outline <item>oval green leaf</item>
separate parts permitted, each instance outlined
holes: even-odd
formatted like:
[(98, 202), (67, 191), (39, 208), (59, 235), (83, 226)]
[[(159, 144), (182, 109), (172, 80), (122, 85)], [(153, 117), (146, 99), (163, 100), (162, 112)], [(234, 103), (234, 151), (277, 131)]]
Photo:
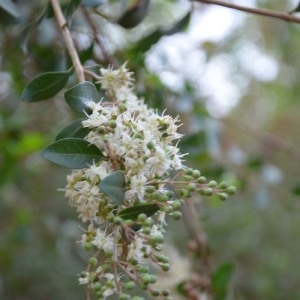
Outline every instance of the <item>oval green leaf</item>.
[(83, 119), (78, 119), (73, 122), (67, 126), (62, 130), (59, 133), (56, 137), (55, 139), (56, 141), (62, 139), (70, 137), (83, 138), (88, 134), (89, 130), (88, 128), (83, 128), (82, 125), (82, 121), (85, 119), (81, 118)]
[(225, 263), (221, 265), (220, 265), (214, 273), (212, 277), (212, 285), (213, 291), (215, 295), (214, 299), (217, 300), (223, 300), (227, 298), (227, 289), (234, 270), (234, 265), (231, 263)]
[(102, 160), (103, 156), (100, 150), (94, 145), (85, 140), (77, 138), (66, 138), (57, 141), (44, 148), (41, 153), (44, 158), (52, 162), (62, 166), (74, 169), (80, 169), (85, 168), (93, 164)]
[(142, 22), (146, 16), (148, 11), (149, 0), (142, 0), (138, 1), (123, 14), (119, 19), (117, 23), (123, 27), (127, 29), (133, 28)]
[(99, 186), (102, 192), (107, 195), (112, 202), (118, 204), (122, 204), (124, 200), (125, 194), (125, 177), (122, 171), (116, 171), (109, 175), (104, 178), (101, 182)]
[(68, 81), (71, 71), (64, 71), (62, 72), (50, 72), (41, 74), (36, 77), (27, 85), (23, 91), (22, 96), (23, 101), (28, 102), (35, 102), (45, 100), (50, 98), (54, 96), (63, 88), (64, 88)]
[(72, 108), (76, 111), (82, 113), (89, 111), (90, 109), (88, 105), (89, 102), (98, 100), (98, 93), (94, 84), (88, 81), (86, 81), (76, 85), (70, 89), (66, 91), (64, 95), (66, 101), (69, 105)]
[(159, 206), (156, 204), (140, 204), (135, 206), (127, 208), (121, 211), (119, 214), (120, 217), (126, 220), (130, 220), (135, 221), (138, 217), (139, 214), (143, 213), (147, 215), (149, 217), (153, 215), (159, 210)]

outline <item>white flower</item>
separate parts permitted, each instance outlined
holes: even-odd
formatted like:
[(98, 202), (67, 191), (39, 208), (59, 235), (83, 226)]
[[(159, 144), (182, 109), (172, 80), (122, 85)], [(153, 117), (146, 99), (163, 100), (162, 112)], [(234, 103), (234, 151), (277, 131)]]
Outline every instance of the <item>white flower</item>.
[(96, 246), (96, 247), (105, 251), (105, 252), (110, 251), (112, 251), (114, 248), (114, 240), (111, 236), (107, 236), (105, 232), (98, 228), (96, 231), (96, 235), (92, 241), (92, 244)]

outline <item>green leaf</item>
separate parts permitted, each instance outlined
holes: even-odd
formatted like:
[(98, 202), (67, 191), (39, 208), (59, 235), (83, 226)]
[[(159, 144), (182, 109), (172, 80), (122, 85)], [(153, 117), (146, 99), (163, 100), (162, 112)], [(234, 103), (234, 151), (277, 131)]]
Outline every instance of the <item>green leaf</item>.
[(131, 7), (121, 16), (117, 22), (118, 24), (127, 29), (133, 28), (142, 22), (146, 16), (148, 11), (149, 0), (139, 0), (141, 1), (136, 1), (136, 3)]
[(222, 300), (226, 299), (227, 289), (228, 285), (233, 273), (234, 267), (232, 263), (225, 263), (221, 265), (220, 265), (214, 273), (212, 277), (212, 286), (214, 294), (215, 295), (214, 300)]
[(157, 43), (159, 39), (163, 36), (163, 32), (160, 30), (155, 30), (155, 31), (151, 33), (147, 36), (140, 40), (133, 48), (134, 51), (141, 52), (143, 53), (150, 49), (151, 46)]
[(0, 7), (8, 13), (14, 17), (17, 18), (21, 16), (21, 12), (19, 8), (10, 0), (1, 0), (0, 3)]
[(30, 36), (38, 25), (43, 21), (43, 19), (47, 17), (50, 13), (51, 9), (52, 9), (50, 4), (48, 4), (39, 16), (31, 23), (25, 27), (25, 28), (20, 35), (20, 45), (23, 52), (26, 53), (28, 52), (28, 47), (27, 49), (28, 43), (28, 41)]
[(300, 12), (300, 2), (297, 7), (293, 10), (289, 13)]
[(299, 183), (297, 184), (293, 187), (292, 192), (295, 196), (300, 196), (300, 184)]
[(59, 165), (74, 169), (81, 169), (100, 161), (104, 158), (101, 152), (96, 146), (91, 144), (87, 141), (82, 139), (76, 138), (65, 138), (55, 142), (43, 149), (41, 153), (44, 158), (50, 161)]
[(173, 24), (171, 28), (165, 31), (164, 32), (165, 35), (171, 35), (177, 33), (186, 29), (190, 21), (191, 13), (191, 11), (188, 11), (181, 19), (174, 24)]
[(111, 201), (117, 204), (122, 204), (124, 200), (125, 192), (125, 177), (122, 171), (116, 171), (104, 178), (101, 182), (99, 186), (103, 193), (105, 194), (109, 197)]
[(22, 95), (23, 101), (28, 102), (35, 102), (45, 100), (50, 98), (56, 95), (60, 90), (64, 88), (68, 81), (71, 71), (64, 71), (62, 72), (50, 72), (41, 74), (36, 77), (27, 85), (23, 91)]
[(82, 121), (85, 119), (80, 119), (76, 120), (67, 126), (62, 130), (59, 133), (56, 137), (55, 139), (56, 141), (61, 139), (70, 137), (83, 138), (88, 134), (89, 130), (88, 128), (83, 128), (82, 125)]
[(67, 6), (65, 10), (64, 14), (66, 18), (68, 23), (69, 23), (75, 12), (78, 8), (79, 5), (81, 1), (79, 0), (70, 0), (70, 1)]
[(66, 101), (69, 105), (71, 107), (76, 111), (82, 113), (83, 113), (90, 110), (90, 109), (87, 104), (91, 101), (96, 101), (98, 98), (98, 93), (94, 84), (88, 81), (86, 81), (76, 85), (70, 89), (66, 91), (64, 95)]
[(155, 204), (140, 204), (135, 206), (127, 208), (121, 211), (119, 214), (120, 217), (126, 220), (131, 220), (135, 221), (138, 217), (139, 214), (143, 213), (147, 215), (149, 217), (156, 213), (159, 209), (159, 206)]

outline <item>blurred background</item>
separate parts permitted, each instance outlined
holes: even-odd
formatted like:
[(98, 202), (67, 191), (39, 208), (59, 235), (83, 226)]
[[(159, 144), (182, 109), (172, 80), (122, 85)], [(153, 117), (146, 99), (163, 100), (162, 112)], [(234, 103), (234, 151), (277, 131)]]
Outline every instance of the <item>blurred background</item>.
[[(121, 65), (125, 60), (136, 75), (138, 93), (148, 105), (163, 111), (166, 107), (169, 114), (178, 115), (183, 123), (181, 130), (185, 135), (180, 145), (183, 152), (190, 153), (185, 164), (198, 169), (208, 178), (236, 185), (239, 193), (223, 202), (214, 198), (196, 199), (198, 216), (206, 235), (215, 267), (229, 265), (233, 267), (226, 296), (219, 299), (300, 299), (300, 244), (298, 240), (300, 233), (300, 117), (299, 86), (300, 70), (300, 25), (269, 18), (251, 15), (221, 7), (182, 0), (151, 0), (145, 12), (145, 18), (134, 27), (124, 21), (117, 23), (135, 1), (82, 0), (91, 15), (88, 20), (82, 10), (72, 11), (79, 1), (62, 1), (82, 62), (86, 65)], [(76, 117), (64, 102), (62, 92), (52, 99), (43, 102), (26, 104), (21, 99), (22, 90), (31, 79), (43, 72), (63, 70), (70, 64), (50, 9), (38, 23), (47, 1), (19, 1), (0, 4), (0, 239), (0, 299), (7, 300), (85, 299), (85, 287), (78, 287), (77, 276), (85, 267), (86, 255), (77, 242), (82, 232), (75, 212), (70, 208), (60, 189), (64, 188), (69, 170), (53, 165), (41, 158), (39, 151), (54, 140), (56, 134)], [(297, 7), (299, 1), (261, 0), (230, 1), (242, 5), (287, 12)], [(186, 256), (184, 246), (188, 235), (178, 222), (169, 227), (174, 245), (181, 245), (180, 252), (182, 257)]]

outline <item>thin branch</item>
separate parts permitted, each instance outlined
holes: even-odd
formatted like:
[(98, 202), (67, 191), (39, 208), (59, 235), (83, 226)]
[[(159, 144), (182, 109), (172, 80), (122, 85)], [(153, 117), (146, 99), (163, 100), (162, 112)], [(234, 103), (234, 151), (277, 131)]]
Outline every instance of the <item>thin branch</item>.
[(81, 63), (77, 52), (68, 27), (64, 16), (62, 12), (59, 0), (50, 0), (53, 8), (58, 25), (61, 32), (67, 48), (69, 54), (73, 63), (78, 81), (81, 82), (85, 81), (84, 72), (84, 71), (83, 67)]
[(291, 13), (286, 12), (276, 11), (264, 9), (252, 8), (235, 4), (229, 3), (223, 1), (213, 0), (191, 0), (195, 2), (199, 2), (209, 4), (217, 5), (249, 13), (258, 15), (263, 16), (274, 18), (290, 22), (296, 23), (300, 23), (300, 18), (291, 14)]
[(89, 13), (84, 5), (82, 5), (80, 6), (84, 16), (87, 21), (87, 22), (93, 33), (94, 39), (95, 41), (98, 45), (102, 53), (104, 60), (109, 64), (114, 66), (118, 66), (118, 65), (114, 59), (109, 55), (104, 46), (101, 40), (98, 35), (98, 30), (93, 22)]

